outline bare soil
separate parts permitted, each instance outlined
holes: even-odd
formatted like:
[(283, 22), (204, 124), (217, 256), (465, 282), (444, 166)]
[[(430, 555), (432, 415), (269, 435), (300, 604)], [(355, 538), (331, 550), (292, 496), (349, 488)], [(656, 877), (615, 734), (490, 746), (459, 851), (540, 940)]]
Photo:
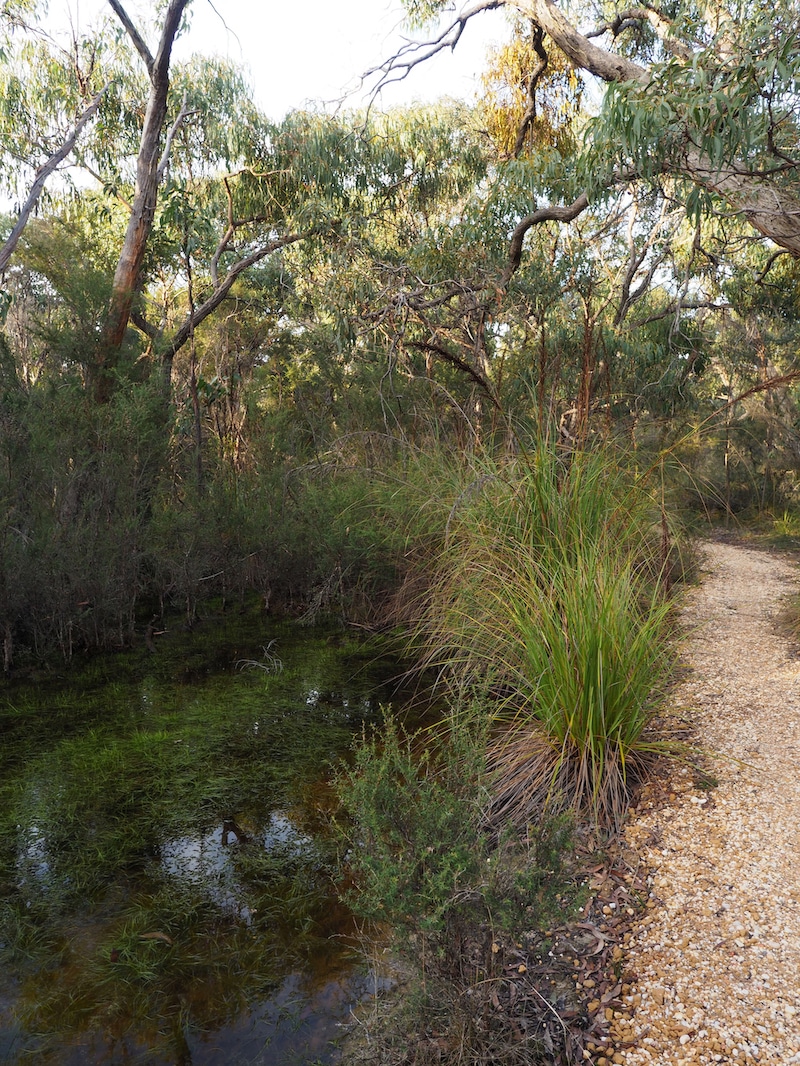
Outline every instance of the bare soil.
[(650, 786), (633, 812), (626, 831), (626, 848), (640, 856), (650, 897), (623, 937), (624, 990), (608, 1019), (608, 1042), (583, 1051), (583, 1058), (601, 1066), (610, 1063), (638, 1066), (727, 1063), (785, 1066), (800, 1062), (800, 657), (779, 623), (789, 596), (798, 593), (800, 571), (790, 558), (726, 542), (704, 543), (701, 583), (686, 595), (682, 614), (687, 633), (684, 655), (687, 670), (674, 695), (675, 709), (694, 723), (698, 742), (707, 752), (708, 781), (687, 767), (673, 769), (667, 787)]

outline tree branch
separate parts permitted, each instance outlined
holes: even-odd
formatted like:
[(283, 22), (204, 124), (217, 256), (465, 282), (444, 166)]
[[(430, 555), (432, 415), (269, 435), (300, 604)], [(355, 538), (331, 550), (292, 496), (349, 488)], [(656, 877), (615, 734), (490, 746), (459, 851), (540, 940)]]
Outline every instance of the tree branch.
[(763, 283), (767, 275), (778, 258), (785, 254), (789, 254), (786, 249), (781, 248), (777, 250), (768, 258), (767, 262), (761, 271), (756, 276), (754, 279), (754, 284), (759, 285)]
[(191, 112), (187, 107), (187, 96), (184, 94), (180, 110), (175, 120), (166, 135), (164, 148), (158, 165), (157, 174), (157, 181), (160, 185), (167, 167), (173, 141), (184, 119), (191, 115), (199, 113), (195, 110)]
[(671, 21), (655, 9), (648, 7), (640, 7), (626, 10), (617, 14), (611, 22), (604, 23), (596, 29), (585, 34), (586, 39), (597, 37), (609, 32), (616, 38), (625, 30), (646, 21), (650, 24), (666, 49), (680, 58), (690, 60), (692, 56), (692, 49), (673, 35)]
[(218, 271), (220, 258), (227, 248), (235, 233), (236, 227), (233, 205), (233, 196), (228, 178), (226, 176), (223, 180), (227, 199), (227, 227), (214, 252), (210, 265), (210, 270), (213, 288), (217, 288), (219, 284)]
[(164, 22), (154, 63), (154, 71), (150, 78), (167, 78), (173, 44), (178, 31), (183, 14), (190, 0), (170, 0)]
[(518, 130), (513, 153), (515, 158), (518, 158), (522, 151), (528, 130), (532, 127), (536, 117), (536, 89), (540, 78), (547, 68), (548, 62), (548, 56), (543, 43), (544, 31), (537, 25), (534, 29), (533, 44), (538, 60), (530, 75), (528, 83), (528, 95), (529, 103)]
[(157, 341), (161, 334), (161, 330), (146, 319), (143, 313), (134, 307), (131, 312), (131, 323), (153, 342)]
[(67, 136), (59, 149), (51, 155), (43, 165), (38, 168), (34, 182), (20, 211), (16, 222), (9, 236), (0, 249), (0, 277), (4, 273), (13, 254), (23, 231), (49, 177), (58, 166), (72, 151), (82, 130), (96, 113), (109, 84), (108, 82), (93, 98), (78, 119), (72, 130)]
[(506, 0), (479, 0), (474, 5), (465, 10), (434, 39), (421, 42), (408, 41), (397, 53), (382, 64), (367, 71), (360, 80), (364, 82), (375, 76), (379, 76), (372, 94), (373, 100), (387, 85), (404, 80), (414, 68), (446, 49), (454, 50), (469, 20), (476, 15), (484, 11), (497, 9), (505, 5)]
[(553, 0), (507, 0), (508, 5), (518, 10), (539, 25), (576, 66), (587, 70), (605, 82), (620, 82), (631, 81), (644, 85), (650, 82), (650, 74), (647, 68), (595, 45), (569, 22)]
[(165, 352), (165, 359), (168, 363), (188, 340), (194, 330), (223, 302), (237, 278), (245, 271), (276, 251), (308, 238), (328, 231), (333, 223), (329, 222), (313, 226), (304, 232), (288, 234), (275, 239), (256, 249), (233, 265), (222, 280), (214, 289), (211, 295), (188, 316), (173, 336)]
[(626, 332), (633, 333), (647, 325), (678, 314), (684, 310), (703, 310), (725, 312), (733, 310), (732, 304), (726, 303), (718, 303), (711, 301), (678, 299), (672, 302), (663, 310), (651, 315), (646, 318), (637, 320), (626, 327)]
[(417, 350), (430, 352), (438, 355), (455, 366), (473, 380), (486, 394), (497, 409), (502, 410), (501, 406), (488, 382), (475, 368), (455, 354), (438, 344), (432, 342), (416, 341), (405, 341), (406, 346)]
[[(760, 233), (800, 258), (800, 201), (791, 189), (785, 190), (776, 185), (766, 184), (756, 176), (741, 172), (735, 165), (712, 163), (699, 147), (689, 143), (682, 157), (664, 162), (664, 172), (684, 175), (705, 189), (722, 197)], [(648, 68), (611, 53), (593, 44), (570, 23), (553, 0), (507, 0), (508, 4), (536, 22), (573, 63), (609, 83), (629, 81), (643, 87), (651, 86), (651, 73)]]
[(144, 62), (151, 78), (153, 78), (155, 61), (146, 44), (127, 13), (118, 0), (108, 0), (109, 5), (117, 16)]
[(572, 204), (565, 207), (555, 206), (549, 206), (541, 208), (522, 219), (518, 224), (513, 232), (510, 244), (508, 261), (500, 280), (500, 286), (504, 288), (508, 283), (521, 264), (523, 242), (528, 231), (534, 226), (548, 221), (569, 222), (580, 215), (589, 205), (588, 195), (584, 192), (580, 194)]

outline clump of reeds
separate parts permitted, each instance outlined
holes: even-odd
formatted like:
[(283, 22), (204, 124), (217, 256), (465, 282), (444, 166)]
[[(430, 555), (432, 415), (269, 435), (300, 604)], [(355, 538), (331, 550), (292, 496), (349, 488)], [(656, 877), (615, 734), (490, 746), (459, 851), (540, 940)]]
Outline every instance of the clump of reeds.
[(622, 817), (632, 781), (654, 754), (671, 748), (669, 740), (655, 735), (652, 727), (671, 667), (670, 605), (661, 579), (664, 565), (664, 520), (646, 484), (605, 452), (561, 454), (544, 443), (531, 456), (475, 467), (448, 511), (444, 548), (418, 631), (427, 665), (436, 668), (460, 697), (480, 691), (496, 725), (490, 756), (495, 772), (492, 820), (525, 823), (546, 808), (590, 811), (599, 822), (614, 827)]

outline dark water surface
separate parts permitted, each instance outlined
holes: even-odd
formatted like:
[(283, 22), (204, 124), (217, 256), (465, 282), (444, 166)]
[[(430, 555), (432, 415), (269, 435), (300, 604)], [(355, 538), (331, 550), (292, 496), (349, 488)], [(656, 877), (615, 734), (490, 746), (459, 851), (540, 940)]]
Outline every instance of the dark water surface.
[(0, 1063), (107, 1064), (262, 1064), (296, 1066), (336, 1061), (335, 1041), (354, 1004), (374, 991), (357, 958), (351, 917), (337, 901), (332, 881), (336, 845), (330, 831), (329, 768), (350, 748), (353, 736), (379, 717), (381, 704), (404, 700), (391, 681), (399, 668), (347, 639), (346, 635), (220, 619), (189, 634), (177, 632), (158, 637), (158, 653), (105, 657), (73, 677), (4, 687), (0, 704)]

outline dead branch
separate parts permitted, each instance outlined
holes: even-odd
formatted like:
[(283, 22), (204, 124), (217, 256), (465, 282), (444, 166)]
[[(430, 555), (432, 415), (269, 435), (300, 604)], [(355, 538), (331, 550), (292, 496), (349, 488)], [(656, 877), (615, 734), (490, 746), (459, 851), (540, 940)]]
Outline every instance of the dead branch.
[(538, 25), (534, 27), (533, 44), (538, 60), (531, 72), (528, 82), (528, 105), (519, 126), (514, 149), (514, 157), (518, 158), (522, 151), (527, 133), (531, 129), (536, 118), (536, 91), (540, 78), (547, 68), (548, 62), (548, 56), (543, 44), (544, 32)]
[(448, 49), (452, 51), (456, 46), (469, 20), (481, 12), (496, 9), (505, 6), (505, 0), (477, 0), (479, 1), (463, 11), (435, 38), (423, 42), (409, 41), (392, 56), (383, 63), (367, 71), (362, 77), (362, 82), (366, 82), (377, 76), (377, 82), (372, 94), (374, 100), (387, 85), (404, 80), (414, 68), (441, 52)]

